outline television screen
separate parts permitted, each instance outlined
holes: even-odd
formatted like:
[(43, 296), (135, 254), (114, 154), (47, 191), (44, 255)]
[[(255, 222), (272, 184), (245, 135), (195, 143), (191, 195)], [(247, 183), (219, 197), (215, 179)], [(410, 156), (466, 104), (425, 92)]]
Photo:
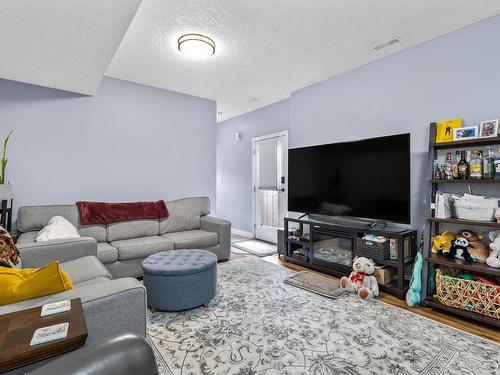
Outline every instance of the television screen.
[(403, 134), (350, 142), (329, 144), (293, 149), (289, 149), (288, 182), (288, 211), (333, 216), (347, 216), (410, 224), (410, 134)]

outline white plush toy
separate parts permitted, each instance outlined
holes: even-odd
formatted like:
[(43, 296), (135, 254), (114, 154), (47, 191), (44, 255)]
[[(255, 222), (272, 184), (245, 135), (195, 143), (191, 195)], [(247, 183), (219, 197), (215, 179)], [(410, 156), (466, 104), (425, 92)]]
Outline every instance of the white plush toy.
[(500, 222), (500, 207), (496, 207), (494, 213), (494, 217), (499, 224)]
[(498, 231), (493, 231), (489, 233), (489, 239), (493, 242), (489, 245), (492, 251), (491, 252), (489, 256), (486, 260), (486, 264), (491, 267), (498, 268), (500, 268), (500, 230), (496, 230)]
[(357, 293), (360, 298), (364, 300), (369, 298), (378, 296), (379, 292), (378, 284), (375, 276), (373, 276), (375, 264), (373, 260), (363, 257), (356, 257), (353, 262), (353, 270), (349, 277), (343, 276), (340, 281), (340, 287), (348, 292)]

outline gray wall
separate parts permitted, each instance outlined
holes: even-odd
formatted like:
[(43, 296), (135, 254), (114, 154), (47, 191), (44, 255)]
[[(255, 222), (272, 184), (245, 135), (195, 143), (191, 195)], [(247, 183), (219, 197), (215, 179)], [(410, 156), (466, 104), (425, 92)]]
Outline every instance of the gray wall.
[(72, 203), (78, 200), (122, 201), (172, 199), (188, 196), (204, 195), (216, 200), (216, 105), (213, 101), (113, 79), (104, 79), (96, 96), (90, 97), (0, 79), (0, 138), (4, 136), (10, 129), (14, 129), (8, 151), (9, 163), (7, 170), (7, 179), (13, 183), (15, 206), (37, 204)]
[[(424, 225), (426, 184), (428, 178), (425, 163), (428, 144), (428, 124), (433, 121), (448, 118), (463, 117), (467, 125), (478, 125), (480, 121), (500, 117), (500, 44), (497, 39), (500, 34), (500, 15), (463, 29), (316, 84), (293, 93), (289, 100), (221, 123), (218, 127), (218, 171), (220, 191), (218, 205), (218, 213), (233, 221), (236, 228), (251, 231), (252, 209), (234, 209), (235, 201), (251, 202), (251, 151), (249, 142), (235, 143), (233, 134), (238, 129), (254, 129), (248, 132), (247, 137), (263, 135), (288, 128), (290, 132), (290, 147), (295, 147), (372, 137), (407, 132), (412, 133), (412, 227), (419, 229)], [(277, 125), (276, 116), (282, 121)]]
[[(288, 129), (288, 99), (222, 123), (217, 126), (217, 215), (231, 220), (233, 227), (240, 230), (251, 231), (252, 221), (252, 138), (258, 136), (277, 132)], [(236, 132), (241, 132), (243, 138), (238, 142), (235, 138)]]

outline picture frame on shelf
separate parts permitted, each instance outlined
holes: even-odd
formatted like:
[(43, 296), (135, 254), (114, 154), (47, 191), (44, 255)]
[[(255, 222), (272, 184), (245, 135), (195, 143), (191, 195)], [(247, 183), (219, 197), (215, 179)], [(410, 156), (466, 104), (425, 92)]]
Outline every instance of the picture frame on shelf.
[(443, 120), (436, 123), (436, 143), (451, 142), (454, 138), (454, 129), (462, 127), (463, 120), (460, 118), (450, 120)]
[(499, 119), (496, 119), (492, 120), (482, 121), (480, 126), (479, 133), (479, 137), (482, 138), (496, 137), (498, 135), (499, 125)]
[(477, 126), (469, 126), (471, 127), (467, 127), (457, 128), (453, 129), (453, 141), (459, 141), (464, 140), (477, 139), (479, 134), (479, 127)]

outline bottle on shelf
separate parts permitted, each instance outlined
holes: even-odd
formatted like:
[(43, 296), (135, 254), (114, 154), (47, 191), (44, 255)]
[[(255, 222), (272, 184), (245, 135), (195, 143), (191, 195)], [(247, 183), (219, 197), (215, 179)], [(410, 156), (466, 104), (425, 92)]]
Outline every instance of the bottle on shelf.
[(455, 160), (452, 165), (452, 169), (453, 179), (457, 179), (459, 178), (458, 167), (458, 163), (459, 163), (461, 159), (460, 155), (460, 151), (457, 150), (455, 153)]
[(496, 159), (492, 151), (491, 147), (487, 147), (487, 154), (483, 159), (483, 175), (485, 179), (494, 179), (496, 174), (495, 167), (495, 159)]
[(441, 172), (440, 165), (437, 159), (435, 161), (434, 159), (433, 170), (433, 179), (438, 180), (442, 179), (441, 178)]
[(444, 176), (441, 176), (446, 180), (452, 180), (453, 178), (452, 156), (452, 154), (451, 152), (447, 152), (446, 159), (446, 161), (444, 165)]
[(462, 149), (461, 154), (461, 159), (458, 164), (458, 169), (459, 179), (463, 180), (467, 180), (469, 177), (469, 164), (466, 159), (466, 151)]
[(500, 179), (500, 149), (499, 147), (497, 156), (494, 162), (495, 170), (495, 177), (496, 179)]
[(470, 171), (469, 178), (477, 180), (478, 179), (482, 179), (483, 177), (483, 162), (482, 151), (478, 150), (474, 150), (472, 154), (470, 162)]

